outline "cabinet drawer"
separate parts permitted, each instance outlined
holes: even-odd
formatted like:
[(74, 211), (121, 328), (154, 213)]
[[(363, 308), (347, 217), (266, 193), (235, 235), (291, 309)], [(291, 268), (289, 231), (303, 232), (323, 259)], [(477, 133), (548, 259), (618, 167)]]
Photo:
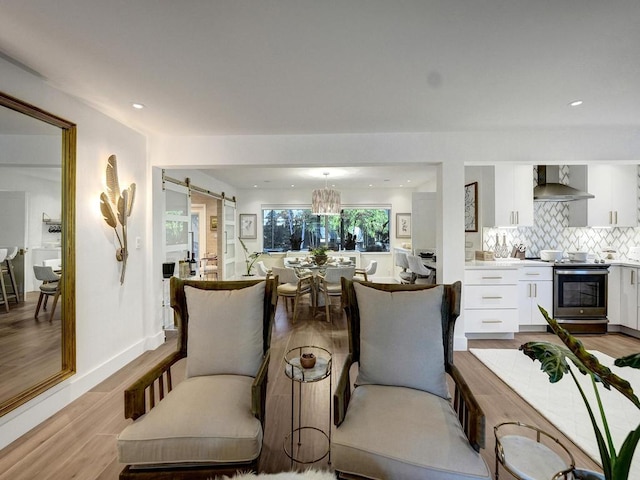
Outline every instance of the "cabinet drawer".
[(518, 323), (518, 311), (513, 309), (493, 310), (470, 310), (464, 309), (464, 317), (465, 333), (472, 333), (516, 332), (519, 330)]
[(490, 309), (513, 308), (518, 308), (518, 289), (517, 285), (467, 285), (464, 289), (464, 308), (486, 308)]
[(484, 270), (478, 269), (467, 269), (465, 272), (465, 284), (470, 285), (497, 285), (516, 284), (518, 280), (518, 269), (488, 269)]
[(550, 267), (525, 267), (520, 269), (520, 275), (519, 279), (522, 281), (553, 281), (553, 269)]

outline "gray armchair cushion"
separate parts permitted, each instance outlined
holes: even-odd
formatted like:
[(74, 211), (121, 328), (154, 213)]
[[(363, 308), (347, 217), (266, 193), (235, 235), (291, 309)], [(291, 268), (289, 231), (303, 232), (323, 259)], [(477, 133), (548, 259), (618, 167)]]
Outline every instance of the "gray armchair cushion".
[(186, 376), (191, 377), (203, 375), (229, 374), (255, 376), (260, 365), (263, 355), (263, 310), (265, 283), (261, 282), (253, 286), (236, 290), (202, 290), (188, 286), (184, 287), (189, 319), (189, 333), (187, 341), (188, 356), (187, 361)]
[(479, 453), (474, 450), (466, 439), (455, 412), (447, 399), (422, 391), (408, 388), (373, 385), (364, 385), (356, 388), (352, 395), (345, 421), (336, 429), (332, 437), (332, 463), (336, 470), (347, 473), (354, 473), (374, 479), (416, 480), (491, 479), (490, 471)]
[(132, 465), (142, 465), (199, 462), (244, 462), (254, 460), (261, 452), (263, 433), (260, 421), (251, 413), (251, 387), (253, 379), (249, 376), (216, 375), (188, 378), (180, 383), (154, 408), (127, 427), (118, 437), (117, 445), (120, 462)]
[(445, 287), (441, 286), (419, 291), (405, 291), (387, 292), (355, 283), (354, 287), (357, 299), (360, 316), (360, 349), (359, 372), (356, 385), (370, 384), (409, 387), (429, 392), (444, 398), (449, 398), (444, 366), (444, 351), (442, 329), (442, 298)]

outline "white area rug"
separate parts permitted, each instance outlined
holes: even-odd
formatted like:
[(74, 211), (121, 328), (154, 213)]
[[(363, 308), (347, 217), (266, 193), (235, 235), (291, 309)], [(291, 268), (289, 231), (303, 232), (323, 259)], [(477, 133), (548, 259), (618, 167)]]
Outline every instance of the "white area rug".
[[(509, 349), (469, 349), (474, 355), (502, 380), (598, 463), (600, 458), (595, 436), (586, 408), (575, 384), (570, 376), (566, 375), (556, 385), (549, 382), (547, 374), (540, 370), (540, 362), (532, 360), (519, 350)], [(599, 385), (599, 390), (616, 450), (621, 445), (628, 432), (640, 424), (640, 411), (630, 401), (615, 390), (608, 391)], [(613, 365), (614, 359), (598, 351), (591, 351), (602, 364), (610, 368), (615, 373), (630, 382), (636, 395), (640, 394), (640, 370), (629, 368), (619, 368)], [(597, 406), (590, 378), (582, 375), (572, 366), (598, 419)], [(640, 479), (640, 446), (635, 453), (629, 478)], [(515, 421), (521, 419), (509, 419)]]

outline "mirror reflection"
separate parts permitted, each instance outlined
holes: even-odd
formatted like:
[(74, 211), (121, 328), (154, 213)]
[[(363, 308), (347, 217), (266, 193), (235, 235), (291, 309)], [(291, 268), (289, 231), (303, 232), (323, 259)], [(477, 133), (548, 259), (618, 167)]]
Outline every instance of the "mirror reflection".
[(0, 93), (0, 268), (0, 398), (0, 414), (4, 414), (72, 374), (75, 369), (73, 287), (73, 259), (69, 255), (73, 250), (73, 207), (75, 143), (75, 128), (72, 124)]

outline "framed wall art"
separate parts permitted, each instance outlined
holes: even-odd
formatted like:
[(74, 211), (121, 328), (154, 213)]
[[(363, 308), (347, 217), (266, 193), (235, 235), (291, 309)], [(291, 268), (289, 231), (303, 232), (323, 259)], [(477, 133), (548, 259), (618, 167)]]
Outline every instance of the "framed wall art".
[(465, 232), (478, 232), (478, 182), (474, 182), (469, 184), (465, 185)]
[(217, 224), (218, 224), (217, 220), (217, 216), (210, 216), (210, 230), (213, 231), (217, 230)]
[(257, 214), (239, 214), (240, 230), (239, 238), (244, 239), (257, 239)]
[(396, 238), (411, 238), (411, 213), (396, 213)]

